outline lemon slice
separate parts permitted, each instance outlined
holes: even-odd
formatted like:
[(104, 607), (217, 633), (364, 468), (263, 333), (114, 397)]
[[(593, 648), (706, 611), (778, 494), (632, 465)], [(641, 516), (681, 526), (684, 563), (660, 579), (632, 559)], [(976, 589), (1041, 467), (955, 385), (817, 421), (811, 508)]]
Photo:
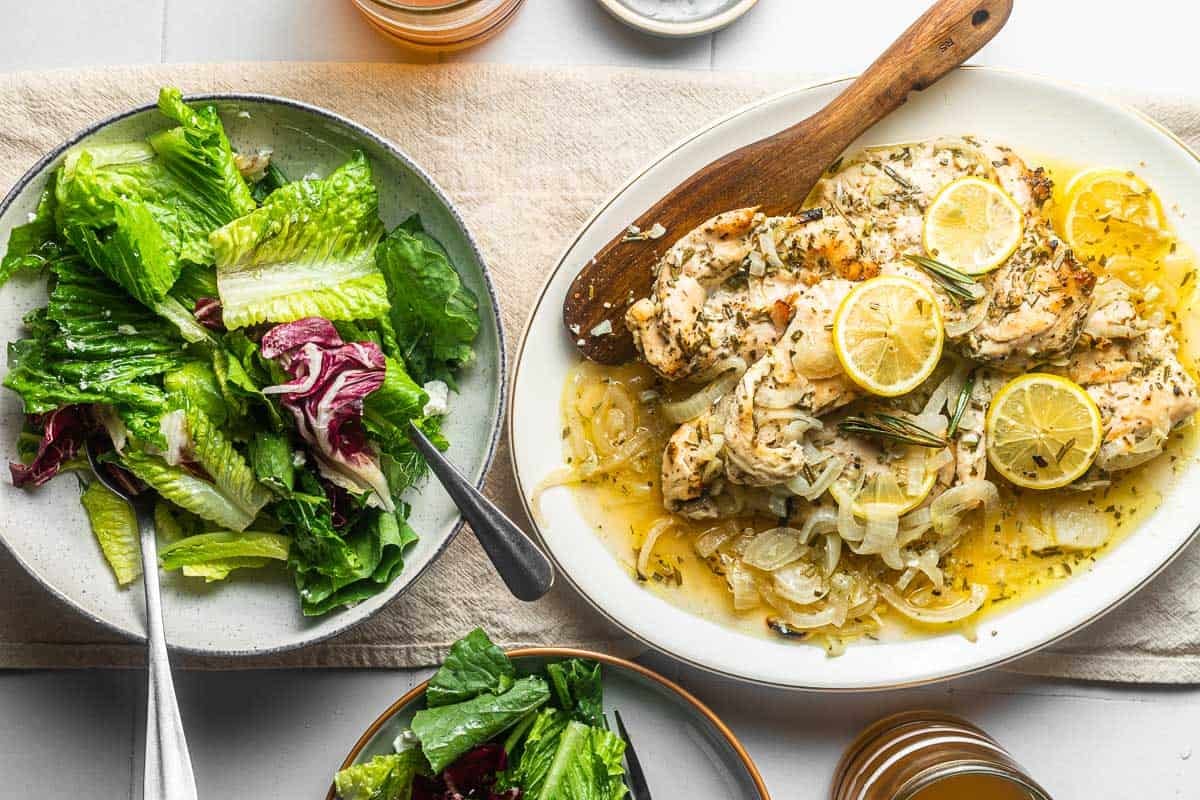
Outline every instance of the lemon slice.
[(986, 418), (986, 448), (989, 461), (1000, 474), (1016, 485), (1033, 489), (1051, 489), (1063, 486), (1082, 476), (1091, 465), (1102, 443), (1103, 433), (1100, 413), (1094, 401), (1080, 385), (1063, 377), (1041, 373), (1031, 373), (1013, 379), (1003, 386), (993, 399)]
[[(865, 517), (869, 507), (887, 507), (900, 516), (917, 507), (929, 496), (936, 482), (937, 471), (934, 467), (934, 455), (937, 451), (928, 448), (909, 445), (898, 448), (894, 451), (895, 458), (889, 459), (884, 466), (868, 473), (856, 497), (852, 494), (857, 486), (858, 476), (842, 475), (830, 486), (829, 493), (840, 506), (853, 501), (852, 513), (860, 517)], [(920, 479), (913, 482), (908, 466), (915, 462), (918, 468)]]
[(1060, 223), (1063, 236), (1079, 258), (1100, 260), (1120, 255), (1155, 261), (1167, 253), (1172, 239), (1160, 201), (1152, 189), (1132, 172), (1106, 168), (1095, 168), (1076, 175), (1068, 185)]
[(935, 368), (941, 355), (944, 338), (943, 322), (937, 301), (929, 290), (911, 279), (895, 275), (886, 275), (867, 280), (854, 288), (842, 301), (834, 317), (833, 334), (835, 352), (844, 370), (861, 387), (872, 394), (888, 397), (902, 395), (916, 388)]
[(1018, 247), (1023, 233), (1023, 213), (1017, 202), (995, 183), (974, 177), (968, 177), (954, 181), (941, 190), (924, 216), (923, 242), (928, 255), (967, 274), (976, 275), (986, 273), (1002, 265)]

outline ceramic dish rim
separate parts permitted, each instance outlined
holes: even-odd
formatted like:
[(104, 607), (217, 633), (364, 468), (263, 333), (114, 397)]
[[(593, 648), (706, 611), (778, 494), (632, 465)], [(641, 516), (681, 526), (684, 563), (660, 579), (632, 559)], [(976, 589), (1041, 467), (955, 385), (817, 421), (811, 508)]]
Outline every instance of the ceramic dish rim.
[[(797, 87), (777, 91), (743, 105), (690, 132), (653, 156), (601, 201), (593, 213), (578, 227), (539, 289), (517, 341), (505, 427), (510, 449), (510, 467), (525, 514), (543, 547), (555, 565), (556, 570), (591, 608), (630, 637), (658, 652), (710, 674), (742, 683), (799, 692), (833, 693), (880, 692), (939, 683), (973, 675), (1011, 663), (1062, 641), (1112, 612), (1148, 585), (1179, 557), (1200, 535), (1199, 521), (1175, 549), (1141, 580), (1099, 611), (1056, 635), (1028, 646), (1006, 657), (935, 676), (866, 686), (830, 686), (787, 683), (733, 673), (680, 654), (646, 638), (619, 620), (583, 589), (572, 574), (562, 566), (554, 550), (547, 545), (518, 468), (514, 432), (515, 394), (530, 332), (555, 278), (564, 267), (566, 259), (584, 235), (618, 198), (652, 169), (693, 141), (748, 112), (791, 96), (852, 81), (857, 74), (843, 74), (836, 77), (814, 81)], [(1102, 96), (1093, 90), (1075, 83), (1024, 70), (986, 65), (961, 65), (956, 70), (1006, 75), (1041, 83), (1074, 92), (1138, 119), (1166, 137), (1199, 165), (1200, 155), (1178, 136), (1149, 115), (1125, 103)]]
[[(614, 655), (576, 648), (539, 646), (517, 648), (505, 651), (506, 656), (514, 659), (538, 657), (543, 658), (583, 658), (630, 670), (666, 688), (684, 700), (710, 724), (733, 749), (759, 793), (761, 800), (772, 800), (761, 774), (749, 753), (734, 732), (702, 701), (678, 683), (643, 665)], [(395, 715), (423, 695), (429, 683), (427, 679), (406, 692), (379, 715), (356, 741), (339, 768), (344, 769), (352, 765), (366, 746)], [(325, 800), (336, 800), (336, 789), (331, 783)]]
[(758, 0), (740, 0), (734, 5), (721, 12), (705, 18), (689, 22), (683, 21), (672, 22), (653, 19), (630, 9), (618, 0), (598, 0), (601, 6), (611, 15), (631, 28), (662, 37), (671, 38), (690, 38), (714, 32), (732, 24), (746, 14), (757, 4)]
[[(478, 264), (489, 299), (497, 334), (497, 404), (495, 416), (490, 422), (491, 434), (475, 487), (481, 489), (493, 464), (506, 416), (509, 393), (505, 334), (499, 302), (490, 271), (475, 238), (456, 207), (433, 178), (394, 142), (371, 129), (331, 110), (284, 96), (262, 93), (216, 92), (183, 95), (186, 102), (225, 101), (247, 101), (294, 108), (346, 127), (359, 137), (365, 137), (389, 153), (422, 181), (453, 218)], [(170, 652), (186, 655), (235, 659), (274, 655), (318, 644), (346, 632), (371, 619), (408, 591), (442, 557), (467, 522), (460, 513), (448, 534), (421, 568), (408, 576), (408, 580), (392, 596), (371, 612), (310, 637), (299, 637), (298, 641), (268, 648), (214, 649), (168, 644)], [(46, 153), (18, 178), (0, 202), (0, 219), (4, 216), (21, 193), (64, 153), (84, 139), (120, 121), (158, 108), (156, 103), (145, 103), (109, 115), (84, 127)], [(50, 595), (93, 623), (134, 642), (146, 642), (145, 633), (126, 629), (97, 615), (52, 585), (0, 535), (0, 546)]]

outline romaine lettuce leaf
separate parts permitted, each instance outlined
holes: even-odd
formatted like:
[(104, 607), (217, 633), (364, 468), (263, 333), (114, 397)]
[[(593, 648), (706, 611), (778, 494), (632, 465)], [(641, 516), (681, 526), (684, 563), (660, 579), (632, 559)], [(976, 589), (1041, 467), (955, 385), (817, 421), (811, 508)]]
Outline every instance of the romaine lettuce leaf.
[(505, 776), (505, 780), (522, 789), (522, 797), (528, 800), (620, 800), (628, 791), (623, 780), (624, 771), (622, 762), (625, 746), (619, 736), (605, 729), (586, 725), (571, 719), (567, 713), (557, 709), (542, 710), (524, 740), (520, 764)]
[(40, 270), (62, 254), (55, 221), (55, 178), (52, 174), (40, 196), (33, 219), (26, 223), (13, 228), (10, 233), (5, 254), (0, 262), (0, 287), (18, 272)]
[(130, 504), (96, 480), (91, 482), (82, 494), (81, 502), (88, 516), (90, 524), (104, 556), (120, 585), (127, 585), (141, 575), (142, 571), (138, 525), (135, 514)]
[(411, 749), (399, 753), (375, 756), (370, 761), (354, 765), (338, 772), (334, 781), (339, 800), (411, 800), (413, 779), (418, 774), (424, 774), (428, 768), (419, 750)]
[[(212, 105), (193, 107), (186, 104), (178, 88), (164, 87), (159, 93), (158, 108), (165, 116), (178, 122), (180, 126), (152, 134), (149, 141), (165, 168), (187, 192), (187, 201), (194, 213), (205, 218), (205, 227), (210, 231), (238, 217), (253, 211), (257, 206), (249, 188), (236, 167), (231, 147), (216, 109)], [(195, 259), (187, 259), (197, 263), (209, 263)]]
[(378, 200), (369, 165), (363, 153), (357, 151), (350, 161), (322, 180), (303, 180), (288, 184), (267, 196), (262, 207), (213, 232), (209, 239), (215, 253), (224, 324), (231, 329), (264, 322), (288, 322), (315, 316), (336, 320), (377, 318), (388, 310), (387, 286), (374, 260), (374, 249), (384, 230), (378, 216)]
[(412, 375), (421, 383), (437, 379), (455, 387), (453, 372), (473, 360), (472, 346), (479, 330), (478, 301), (472, 292), (463, 285), (440, 244), (422, 231), (414, 217), (410, 222), (395, 229), (375, 250), (376, 263), (386, 279), (391, 310), (389, 318), (404, 361)]
[(560, 708), (568, 713), (572, 718), (585, 724), (597, 727), (608, 728), (603, 711), (603, 693), (601, 675), (601, 665), (597, 662), (574, 658), (547, 665), (546, 670), (555, 693), (556, 700)]
[(492, 740), (519, 721), (527, 714), (545, 704), (551, 695), (545, 679), (535, 676), (529, 676), (515, 681), (507, 691), (499, 695), (484, 693), (464, 702), (423, 709), (415, 714), (412, 721), (412, 729), (421, 743), (421, 748), (434, 773), (439, 773), (461, 756), (476, 746)]
[(295, 465), (293, 461), (293, 449), (287, 436), (281, 433), (257, 431), (249, 444), (249, 452), (250, 462), (258, 481), (279, 495), (285, 497), (290, 496), (295, 484)]
[(511, 661), (500, 648), (495, 645), (481, 628), (476, 628), (455, 643), (445, 661), (430, 681), (425, 694), (427, 706), (436, 707), (465, 701), (483, 693), (502, 694), (514, 685), (515, 669)]
[(275, 533), (252, 531), (237, 532), (220, 531), (199, 534), (184, 538), (168, 545), (160, 551), (159, 560), (161, 567), (168, 570), (181, 569), (186, 576), (204, 577), (207, 581), (224, 580), (234, 569), (263, 567), (272, 560), (286, 562), (290, 545), (290, 538)]
[[(399, 514), (378, 509), (366, 509), (355, 523), (340, 535), (333, 527), (329, 503), (322, 495), (293, 493), (291, 497), (277, 504), (274, 510), (294, 538), (294, 547), (289, 562), (301, 599), (303, 614), (316, 617), (338, 607), (352, 605), (381, 592), (403, 570), (403, 552), (417, 540), (417, 535)], [(306, 471), (299, 474), (301, 489), (310, 493), (315, 479)]]

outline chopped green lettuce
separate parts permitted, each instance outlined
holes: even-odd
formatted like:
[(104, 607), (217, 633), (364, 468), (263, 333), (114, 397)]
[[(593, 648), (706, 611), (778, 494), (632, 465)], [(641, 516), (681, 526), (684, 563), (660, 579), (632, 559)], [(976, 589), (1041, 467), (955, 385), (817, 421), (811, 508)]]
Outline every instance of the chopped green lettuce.
[(288, 322), (316, 315), (331, 320), (372, 319), (388, 311), (387, 285), (375, 263), (374, 250), (383, 230), (378, 211), (378, 199), (369, 164), (362, 152), (356, 152), (350, 160), (323, 180), (302, 180), (286, 185), (267, 196), (262, 207), (213, 232), (210, 239), (216, 258), (218, 284), (225, 325), (232, 329), (265, 322)]
[(482, 629), (476, 628), (455, 643), (445, 661), (430, 681), (425, 694), (427, 706), (436, 707), (465, 701), (484, 693), (504, 694), (515, 682), (515, 670), (513, 664), (504, 652), (494, 644)]
[(535, 675), (515, 680), (509, 689), (501, 694), (484, 693), (464, 702), (423, 709), (415, 714), (412, 721), (412, 729), (421, 743), (421, 748), (434, 773), (439, 773), (469, 750), (493, 739), (516, 724), (530, 712), (544, 705), (550, 697), (550, 690), (545, 680)]
[(251, 465), (259, 482), (271, 489), (277, 494), (285, 497), (290, 495), (295, 485), (295, 465), (293, 461), (293, 449), (287, 436), (283, 434), (259, 430), (249, 444), (249, 453)]
[(625, 748), (624, 742), (611, 731), (572, 720), (568, 714), (558, 709), (545, 709), (540, 712), (524, 740), (519, 765), (504, 776), (504, 783), (522, 788), (522, 797), (531, 800), (619, 800), (627, 794), (622, 761)]
[(263, 567), (271, 561), (286, 562), (290, 545), (290, 538), (276, 533), (253, 531), (236, 532), (228, 531), (219, 531), (198, 534), (176, 541), (161, 550), (159, 558), (161, 567), (168, 570), (181, 569), (185, 575), (204, 578), (208, 581), (224, 580), (234, 569)]
[(289, 562), (301, 599), (303, 614), (311, 616), (323, 614), (334, 608), (355, 604), (382, 591), (402, 571), (404, 551), (417, 540), (416, 534), (400, 514), (373, 508), (362, 510), (357, 520), (346, 525), (342, 534), (334, 529), (329, 501), (311, 473), (305, 470), (296, 474), (300, 490), (275, 505), (275, 513), (294, 535), (294, 545)]
[(427, 773), (428, 767), (419, 750), (411, 749), (393, 754), (377, 755), (369, 761), (346, 768), (336, 774), (334, 782), (338, 797), (342, 800), (410, 800), (412, 793), (412, 784), (416, 775)]
[(588, 725), (605, 728), (607, 724), (603, 712), (603, 694), (601, 674), (601, 666), (599, 662), (575, 658), (549, 664), (546, 668), (558, 705), (574, 719)]
[(174, 504), (224, 528), (242, 532), (253, 522), (258, 513), (271, 498), (270, 493), (256, 481), (252, 469), (233, 444), (196, 404), (188, 403), (184, 398), (183, 406), (191, 457), (212, 479), (211, 483), (183, 467), (170, 465), (162, 458), (137, 447), (129, 447), (121, 455), (122, 464)]
[(450, 263), (445, 250), (431, 237), (422, 230), (415, 216), (410, 222), (398, 227), (375, 250), (375, 261), (386, 280), (391, 310), (389, 318), (404, 361), (412, 375), (421, 383), (437, 379), (455, 387), (454, 371), (473, 360), (472, 346), (480, 327), (477, 298), (462, 282)]
[(92, 481), (83, 493), (81, 501), (101, 550), (117, 581), (122, 586), (129, 584), (142, 574), (142, 569), (138, 525), (134, 511), (128, 502), (114, 493), (98, 481)]
[(30, 272), (40, 270), (62, 254), (55, 221), (55, 179), (53, 174), (43, 189), (33, 218), (28, 222), (13, 228), (10, 233), (5, 254), (0, 262), (0, 287), (18, 272)]

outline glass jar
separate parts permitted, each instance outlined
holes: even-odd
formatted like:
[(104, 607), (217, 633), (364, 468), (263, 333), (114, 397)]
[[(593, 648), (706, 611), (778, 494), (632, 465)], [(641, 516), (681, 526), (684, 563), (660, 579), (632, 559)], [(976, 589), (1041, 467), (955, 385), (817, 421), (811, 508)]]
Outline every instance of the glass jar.
[(859, 736), (846, 752), (838, 766), (831, 789), (831, 800), (950, 800), (969, 797), (973, 800), (1052, 800), (1049, 796), (994, 739), (966, 720), (936, 711), (913, 711), (888, 717), (871, 726)]
[(489, 39), (505, 27), (515, 16), (525, 0), (351, 0), (371, 25), (388, 37), (407, 46), (429, 51), (451, 51), (472, 47)]

